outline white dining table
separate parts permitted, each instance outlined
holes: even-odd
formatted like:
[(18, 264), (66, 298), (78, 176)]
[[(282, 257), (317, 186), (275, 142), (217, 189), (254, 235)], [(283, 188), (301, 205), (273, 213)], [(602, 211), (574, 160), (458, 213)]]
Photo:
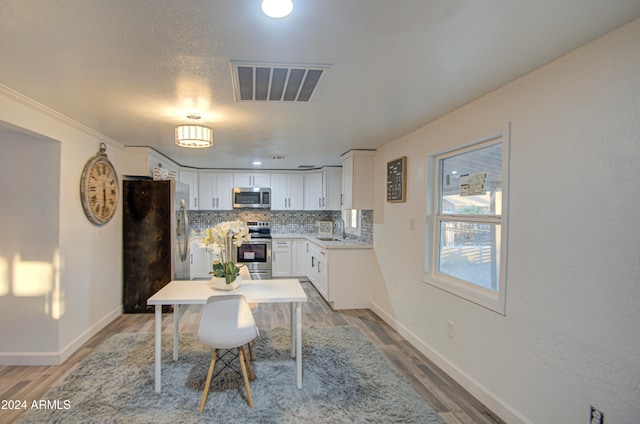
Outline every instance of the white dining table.
[(238, 289), (231, 291), (221, 291), (211, 288), (209, 280), (176, 280), (172, 281), (148, 299), (146, 304), (155, 306), (155, 393), (161, 393), (162, 315), (162, 305), (173, 305), (174, 322), (173, 353), (173, 359), (177, 361), (179, 353), (179, 329), (180, 305), (205, 304), (210, 296), (224, 296), (234, 294), (242, 294), (249, 303), (291, 303), (291, 356), (296, 359), (297, 388), (302, 389), (302, 337), (301, 302), (307, 302), (307, 297), (298, 279), (274, 279), (270, 280), (243, 280), (241, 285)]

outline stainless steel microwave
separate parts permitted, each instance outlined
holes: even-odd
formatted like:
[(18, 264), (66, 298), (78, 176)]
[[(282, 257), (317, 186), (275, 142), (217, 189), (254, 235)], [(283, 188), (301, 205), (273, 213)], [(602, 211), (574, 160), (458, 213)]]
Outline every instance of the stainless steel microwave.
[(235, 187), (232, 192), (233, 208), (265, 208), (270, 209), (271, 205), (271, 192), (270, 188), (265, 188), (251, 187), (247, 188)]

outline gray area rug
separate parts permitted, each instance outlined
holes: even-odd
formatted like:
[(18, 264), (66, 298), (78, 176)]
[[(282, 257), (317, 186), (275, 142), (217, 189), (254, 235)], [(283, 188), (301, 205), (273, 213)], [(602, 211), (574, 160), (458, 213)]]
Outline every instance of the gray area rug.
[(251, 384), (255, 409), (250, 409), (247, 404), (242, 377), (227, 369), (213, 379), (204, 414), (200, 415), (198, 409), (212, 351), (196, 340), (193, 334), (180, 335), (180, 358), (176, 363), (171, 359), (170, 336), (163, 337), (163, 357), (162, 394), (155, 394), (153, 380), (154, 335), (150, 334), (118, 334), (111, 337), (69, 373), (63, 382), (49, 391), (44, 399), (59, 400), (61, 406), (68, 405), (70, 409), (46, 410), (30, 410), (20, 418), (19, 423), (288, 423), (412, 423), (445, 424), (442, 420), (398, 373), (358, 328), (350, 326), (327, 327), (312, 327), (303, 329), (303, 389), (296, 389), (295, 361), (290, 357), (289, 329), (262, 330), (254, 348), (255, 361), (251, 364), (256, 378)]

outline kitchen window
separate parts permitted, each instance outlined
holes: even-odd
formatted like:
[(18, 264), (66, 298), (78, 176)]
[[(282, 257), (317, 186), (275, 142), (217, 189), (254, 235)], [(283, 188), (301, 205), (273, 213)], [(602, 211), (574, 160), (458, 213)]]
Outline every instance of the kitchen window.
[(345, 223), (345, 232), (352, 235), (357, 236), (361, 236), (361, 210), (350, 209), (348, 210), (342, 210), (342, 218)]
[(507, 234), (506, 219), (509, 147), (508, 129), (503, 133), (455, 150), (436, 155), (430, 158), (430, 168), (432, 172), (429, 183), (430, 197), (428, 208), (430, 212), (425, 263), (425, 281), (451, 293), (505, 315), (506, 303), (506, 246)]

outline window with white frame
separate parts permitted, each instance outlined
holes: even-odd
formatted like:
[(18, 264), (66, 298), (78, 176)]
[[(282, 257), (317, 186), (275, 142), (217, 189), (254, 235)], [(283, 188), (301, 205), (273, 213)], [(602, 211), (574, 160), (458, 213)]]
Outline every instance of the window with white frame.
[(433, 173), (429, 182), (432, 199), (429, 206), (431, 218), (427, 236), (428, 244), (427, 249), (425, 281), (438, 287), (500, 313), (505, 314), (506, 286), (506, 203), (508, 164), (508, 137), (501, 134), (480, 142), (434, 156), (429, 160)]
[(350, 234), (357, 236), (361, 235), (361, 211), (353, 209), (354, 210), (342, 210), (342, 218), (345, 223), (345, 233)]

